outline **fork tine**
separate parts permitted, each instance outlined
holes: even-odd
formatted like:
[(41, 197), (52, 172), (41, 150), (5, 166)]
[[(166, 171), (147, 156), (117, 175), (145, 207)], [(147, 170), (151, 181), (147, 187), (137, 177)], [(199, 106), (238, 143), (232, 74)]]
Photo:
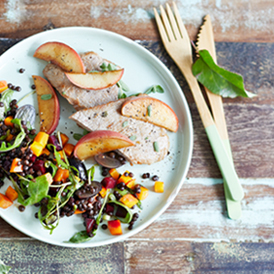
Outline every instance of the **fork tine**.
[(189, 41), (190, 42), (188, 34), (186, 29), (184, 25), (175, 2), (173, 2), (173, 6), (175, 17), (179, 27), (181, 34), (184, 39), (188, 39)]
[(171, 28), (169, 20), (164, 9), (162, 5), (160, 5), (160, 9), (163, 22), (168, 36), (170, 41), (174, 41), (175, 39), (173, 32)]
[(168, 3), (166, 3), (166, 8), (169, 19), (172, 26), (173, 31), (175, 36), (175, 40), (176, 38), (177, 40), (181, 38), (181, 34), (178, 28), (178, 26), (173, 14), (173, 13)]
[(154, 10), (155, 19), (158, 26), (158, 27), (160, 34), (161, 37), (164, 44), (168, 42), (169, 40), (168, 36), (167, 35), (166, 31), (164, 27), (161, 19), (156, 8), (153, 8)]

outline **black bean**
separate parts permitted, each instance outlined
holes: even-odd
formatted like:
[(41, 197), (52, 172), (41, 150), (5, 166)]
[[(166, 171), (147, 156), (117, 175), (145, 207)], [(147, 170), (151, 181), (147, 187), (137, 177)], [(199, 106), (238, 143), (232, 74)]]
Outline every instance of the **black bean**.
[(133, 224), (129, 225), (128, 229), (131, 230), (133, 229)]
[(36, 87), (34, 84), (30, 87), (33, 89), (37, 88)]
[(34, 216), (36, 216), (34, 217), (38, 219), (38, 212), (36, 212)]
[(134, 176), (135, 175), (131, 172), (130, 171), (129, 175), (132, 179)]
[(25, 69), (24, 68), (20, 68), (19, 71), (19, 73), (24, 73), (25, 71)]
[(2, 102), (0, 102), (0, 107), (4, 107), (4, 103)]
[(150, 174), (148, 173), (144, 173), (142, 176), (143, 179), (146, 179), (150, 177)]
[(153, 182), (154, 181), (158, 181), (159, 180), (159, 176), (155, 175), (152, 177)]
[(103, 225), (101, 226), (103, 230), (105, 230), (109, 227), (105, 224), (101, 224)]
[(21, 205), (18, 207), (18, 208), (20, 212), (23, 212), (25, 210), (25, 206)]

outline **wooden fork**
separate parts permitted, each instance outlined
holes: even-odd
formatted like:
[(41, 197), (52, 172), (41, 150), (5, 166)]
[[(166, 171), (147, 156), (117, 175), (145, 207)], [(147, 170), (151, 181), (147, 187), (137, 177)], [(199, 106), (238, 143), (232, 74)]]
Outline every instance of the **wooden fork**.
[(198, 83), (192, 72), (192, 66), (193, 60), (190, 40), (175, 3), (173, 2), (174, 15), (168, 3), (166, 5), (167, 15), (162, 5), (160, 8), (162, 19), (160, 17), (156, 9), (154, 8), (155, 19), (164, 45), (168, 53), (177, 65), (183, 74), (191, 90), (198, 110), (215, 157), (223, 177), (226, 181), (233, 200), (238, 201), (242, 200), (244, 196), (243, 190), (233, 165), (221, 139), (212, 116), (209, 110)]

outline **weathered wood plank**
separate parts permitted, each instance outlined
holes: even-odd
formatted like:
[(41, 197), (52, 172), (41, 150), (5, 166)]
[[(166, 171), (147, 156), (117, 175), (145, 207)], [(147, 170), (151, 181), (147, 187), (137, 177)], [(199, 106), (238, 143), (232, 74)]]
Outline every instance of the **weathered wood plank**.
[(125, 243), (126, 274), (145, 273), (192, 273), (227, 274), (231, 273), (244, 274), (273, 273), (274, 270), (273, 259), (274, 244), (256, 243), (196, 243), (177, 241), (169, 239), (160, 239), (152, 241), (143, 240), (137, 241), (127, 240)]
[[(0, 2), (0, 11), (1, 15), (0, 22), (0, 36), (12, 38), (18, 37), (23, 38), (42, 31), (45, 26), (49, 24), (56, 27), (77, 26), (88, 26), (110, 30), (126, 36), (133, 39), (150, 40), (159, 40), (158, 31), (155, 24), (152, 9), (167, 1), (143, 0), (138, 1), (130, 0), (125, 1), (117, 0), (113, 1), (101, 0), (72, 0), (68, 1), (64, 0), (39, 0), (31, 1), (19, 0), (15, 1), (11, 0), (6, 0)], [(216, 41), (223, 41), (274, 42), (274, 22), (271, 10), (272, 6), (269, 1), (264, 0), (259, 2), (255, 0), (231, 2), (227, 0), (219, 1), (188, 1), (176, 0), (181, 15), (188, 29), (191, 39), (195, 38), (198, 28), (202, 22), (202, 18), (207, 14), (211, 15), (214, 28), (215, 36)]]
[(183, 187), (169, 208), (151, 225), (146, 229), (134, 236), (134, 238), (166, 238), (202, 241), (251, 241), (255, 242), (264, 241), (274, 241), (273, 230), (274, 226), (273, 222), (274, 212), (274, 179), (263, 179), (259, 180), (253, 179), (249, 179), (241, 180), (245, 193), (245, 197), (242, 203), (242, 218), (238, 220), (234, 220), (228, 219), (224, 199), (223, 187), (221, 180), (205, 179), (201, 178), (199, 179), (191, 179), (184, 184)]
[(21, 241), (15, 240), (0, 240), (0, 257), (4, 262), (7, 265), (12, 267), (11, 273), (17, 274), (36, 273), (62, 273), (67, 274), (71, 273), (75, 274), (96, 273), (111, 273), (119, 274), (124, 272), (124, 250), (123, 243), (117, 243), (105, 246), (92, 248), (81, 249), (60, 247), (42, 243), (34, 240), (25, 240)]
[[(133, 239), (156, 239), (167, 238), (183, 240), (210, 241), (251, 241), (256, 242), (263, 241), (267, 242), (274, 241), (273, 228), (274, 230), (274, 179), (241, 179), (246, 197), (242, 202), (242, 218), (236, 221), (228, 219), (225, 205), (223, 187), (221, 179), (214, 179), (199, 178), (187, 180), (171, 205), (154, 223), (141, 232), (133, 236)], [(15, 237), (20, 238), (25, 236), (0, 219), (0, 238), (11, 238)]]

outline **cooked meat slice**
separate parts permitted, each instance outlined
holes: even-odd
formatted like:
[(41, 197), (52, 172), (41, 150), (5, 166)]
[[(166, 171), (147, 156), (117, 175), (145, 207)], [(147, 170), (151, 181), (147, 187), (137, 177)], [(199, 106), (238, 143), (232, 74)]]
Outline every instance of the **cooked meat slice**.
[[(63, 70), (56, 65), (52, 64), (48, 64), (44, 69), (43, 72), (45, 76), (49, 81), (58, 91), (63, 97), (67, 99), (69, 103), (73, 105), (77, 110), (87, 108), (117, 100), (118, 96), (119, 88), (115, 85), (109, 88), (100, 90), (88, 90), (77, 87), (70, 82), (64, 73)], [(87, 72), (93, 70), (101, 70), (100, 66), (101, 66), (104, 61), (106, 64), (110, 63), (99, 56), (99, 55), (93, 52), (89, 52), (80, 55), (84, 63)]]
[[(133, 164), (151, 164), (162, 160), (167, 155), (169, 147), (169, 139), (165, 129), (159, 127), (149, 123), (139, 120), (122, 116), (120, 111), (123, 103), (126, 99), (120, 99), (120, 100), (106, 104), (83, 110), (77, 112), (71, 116), (69, 118), (75, 121), (79, 125), (89, 131), (100, 130), (110, 130), (119, 132), (130, 138), (135, 144), (135, 146), (121, 149), (119, 151), (123, 153)], [(159, 151), (155, 151), (154, 144), (156, 141), (159, 147)]]

